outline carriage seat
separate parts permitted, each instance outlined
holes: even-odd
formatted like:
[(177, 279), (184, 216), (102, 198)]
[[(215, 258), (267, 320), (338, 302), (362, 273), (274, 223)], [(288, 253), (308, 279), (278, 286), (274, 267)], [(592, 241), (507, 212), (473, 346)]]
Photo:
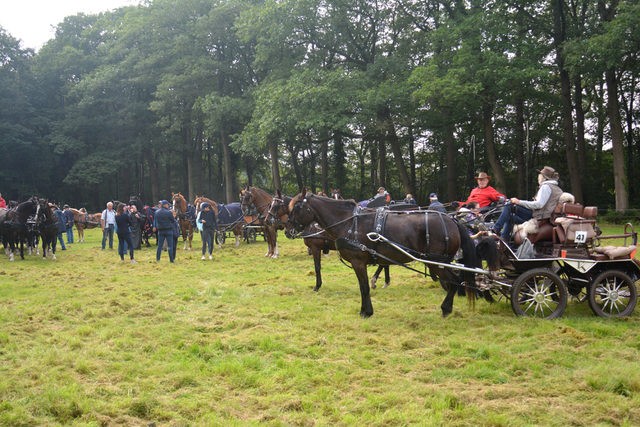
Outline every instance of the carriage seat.
[(582, 231), (587, 232), (585, 244), (590, 244), (596, 235), (594, 227), (596, 223), (597, 211), (597, 207), (584, 207), (579, 204), (564, 203), (558, 206), (554, 212), (551, 222), (555, 225), (553, 232), (553, 243), (570, 244), (575, 243), (576, 233)]
[[(537, 220), (533, 219), (520, 225), (514, 234), (514, 243), (521, 244), (526, 237), (533, 243), (544, 241), (552, 241), (556, 244), (556, 229), (559, 225), (556, 221), (557, 218), (566, 217), (580, 217), (585, 209), (581, 204), (564, 202), (557, 205), (552, 214), (550, 219)], [(597, 208), (585, 208), (588, 209), (596, 209), (597, 214)]]
[(554, 226), (550, 223), (548, 219), (537, 220), (537, 232), (530, 233), (526, 226), (518, 229), (514, 235), (514, 242), (519, 245), (527, 238), (531, 243), (535, 243), (541, 241), (551, 241), (552, 239)]

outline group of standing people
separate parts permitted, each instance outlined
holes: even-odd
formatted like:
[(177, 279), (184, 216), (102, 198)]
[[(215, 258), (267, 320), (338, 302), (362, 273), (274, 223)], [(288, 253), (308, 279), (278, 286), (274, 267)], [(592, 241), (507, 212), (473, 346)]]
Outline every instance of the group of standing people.
[(134, 250), (140, 250), (142, 238), (141, 234), (143, 225), (146, 220), (145, 216), (137, 211), (137, 207), (133, 205), (129, 207), (121, 203), (117, 207), (114, 211), (112, 202), (108, 202), (101, 216), (101, 228), (103, 233), (102, 246), (103, 251), (106, 247), (107, 239), (109, 242), (109, 248), (113, 250), (113, 242), (114, 232), (118, 237), (118, 253), (124, 263), (124, 255), (129, 252), (131, 263), (136, 263), (134, 256)]

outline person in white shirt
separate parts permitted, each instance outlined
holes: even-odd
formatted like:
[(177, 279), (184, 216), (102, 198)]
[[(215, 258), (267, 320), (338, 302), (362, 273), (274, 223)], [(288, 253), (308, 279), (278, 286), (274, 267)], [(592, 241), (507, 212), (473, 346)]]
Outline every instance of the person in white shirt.
[(107, 202), (106, 209), (102, 212), (101, 221), (101, 226), (103, 234), (102, 245), (103, 251), (106, 247), (107, 235), (109, 239), (109, 248), (113, 250), (113, 241), (115, 226), (115, 212), (113, 209), (113, 202)]

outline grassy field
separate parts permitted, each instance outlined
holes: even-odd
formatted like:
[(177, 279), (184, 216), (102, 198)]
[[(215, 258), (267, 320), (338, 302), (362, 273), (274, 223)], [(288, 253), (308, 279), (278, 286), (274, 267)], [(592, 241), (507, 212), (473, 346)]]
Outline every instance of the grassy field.
[(171, 265), (165, 252), (160, 263), (155, 262), (155, 247), (135, 253), (138, 264), (121, 263), (115, 250), (100, 250), (101, 231), (88, 230), (86, 243), (74, 243), (54, 261), (33, 255), (14, 262), (0, 256), (0, 426), (429, 426), (640, 426), (640, 309), (624, 320), (595, 318), (587, 304), (571, 302), (562, 318), (553, 321), (516, 318), (505, 300), (492, 305), (480, 300), (472, 310), (465, 299), (456, 299), (453, 315), (443, 320), (439, 307), (445, 295), (438, 284), (405, 269), (393, 266), (391, 287), (371, 291), (375, 315), (365, 321), (359, 317), (360, 297), (354, 273), (340, 262), (336, 253), (323, 257), (324, 287), (315, 294), (313, 264), (301, 240), (289, 241), (280, 234), (280, 259), (265, 259), (266, 242), (233, 246), (231, 239), (210, 260), (200, 261), (199, 238), (194, 239), (196, 250), (188, 252), (179, 247), (176, 263)]

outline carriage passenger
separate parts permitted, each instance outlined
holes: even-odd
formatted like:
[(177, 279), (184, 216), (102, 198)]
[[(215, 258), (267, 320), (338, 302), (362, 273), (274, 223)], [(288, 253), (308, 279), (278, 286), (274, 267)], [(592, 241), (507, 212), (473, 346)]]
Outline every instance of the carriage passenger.
[(115, 217), (117, 228), (117, 232), (119, 243), (119, 249), (118, 251), (122, 262), (124, 262), (124, 256), (128, 247), (130, 256), (130, 263), (136, 263), (134, 256), (134, 248), (131, 236), (130, 228), (132, 224), (131, 218), (127, 212), (126, 213), (124, 204), (119, 204), (117, 208), (117, 213)]
[(215, 212), (211, 207), (209, 203), (206, 202), (201, 204), (202, 210), (199, 215), (198, 226), (202, 225), (202, 260), (205, 260), (205, 254), (208, 244), (209, 252), (209, 259), (212, 259), (213, 241), (214, 235), (218, 229), (217, 220)]
[(550, 218), (563, 192), (558, 185), (559, 175), (552, 167), (546, 166), (541, 170), (537, 170), (539, 186), (534, 201), (525, 201), (515, 198), (511, 198), (509, 203), (505, 206), (492, 231), (508, 241), (512, 230), (512, 223), (521, 224), (535, 217), (538, 221)]
[(416, 202), (412, 195), (411, 194), (407, 194), (405, 199), (403, 201), (404, 203), (411, 204), (416, 204)]
[(446, 209), (442, 203), (438, 201), (438, 197), (435, 193), (431, 193), (429, 199), (430, 197), (430, 205), (428, 206), (428, 210), (434, 210), (439, 212), (446, 213)]
[(2, 208), (6, 209), (7, 207), (6, 201), (2, 198), (2, 194), (0, 192), (0, 208)]
[(489, 206), (493, 202), (497, 202), (506, 200), (505, 196), (501, 194), (491, 186), (488, 185), (491, 179), (485, 172), (481, 172), (476, 178), (478, 186), (472, 190), (467, 200), (464, 204), (468, 204), (472, 202), (477, 202), (480, 208)]

